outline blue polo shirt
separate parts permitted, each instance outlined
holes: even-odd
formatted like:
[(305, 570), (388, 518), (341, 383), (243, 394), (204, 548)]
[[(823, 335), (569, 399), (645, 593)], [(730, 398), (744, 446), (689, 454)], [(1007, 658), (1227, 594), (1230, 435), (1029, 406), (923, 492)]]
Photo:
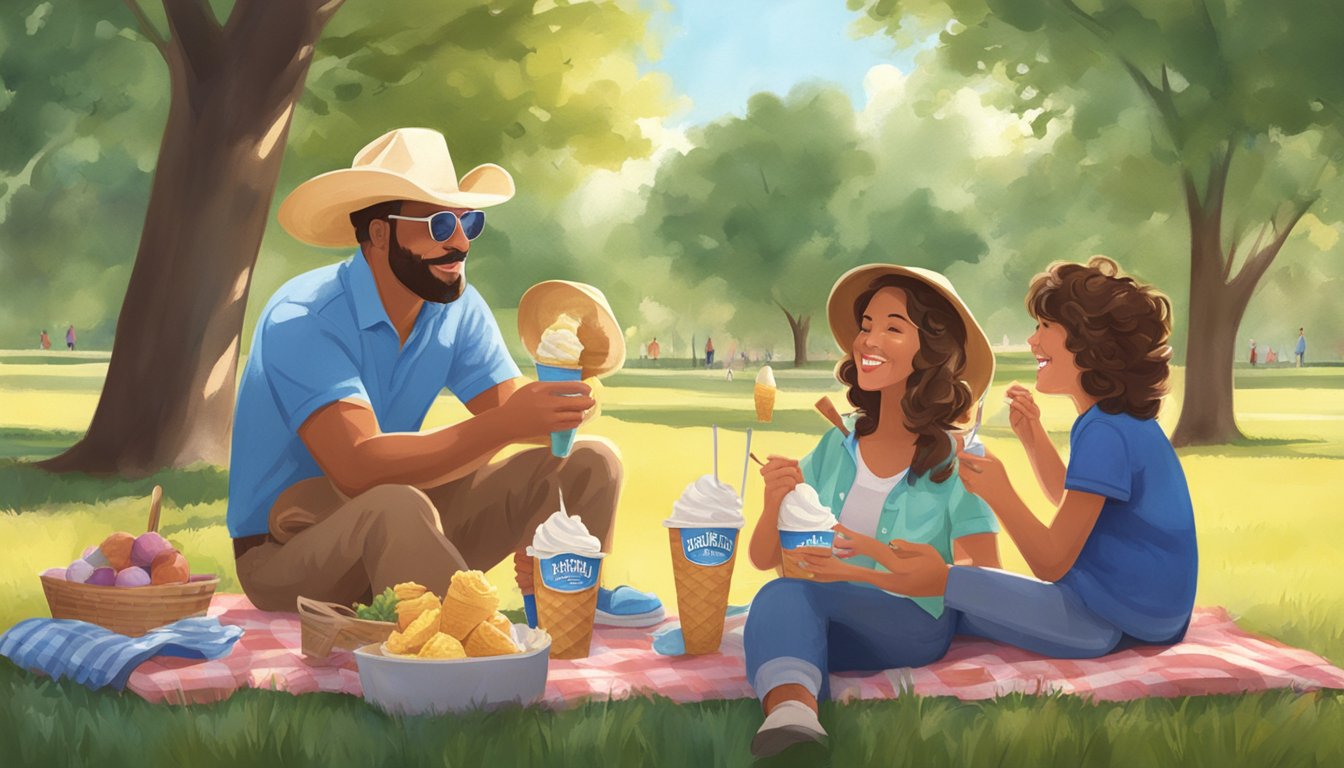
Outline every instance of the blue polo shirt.
[[(967, 491), (955, 469), (955, 460), (953, 456), (954, 471), (943, 483), (934, 482), (929, 473), (921, 477), (913, 477), (908, 472), (889, 493), (883, 504), (874, 538), (884, 544), (896, 539), (932, 545), (948, 564), (954, 562), (953, 540), (967, 535), (998, 532), (999, 528), (992, 511), (983, 500)], [(847, 437), (838, 429), (829, 429), (815, 449), (800, 461), (800, 467), (805, 481), (817, 491), (820, 501), (829, 507), (838, 521), (846, 497), (854, 484), (857, 473), (857, 439), (852, 419), (846, 422), (851, 432)], [(911, 597), (910, 599), (935, 618), (942, 616), (944, 606), (943, 597)], [(847, 560), (848, 564), (887, 571), (870, 557), (857, 555)]]
[(1195, 601), (1198, 561), (1193, 509), (1184, 473), (1176, 453), (1155, 419), (1141, 420), (1125, 414), (1109, 414), (1094, 406), (1079, 417), (1072, 428), (1065, 488), (1105, 496), (1103, 508), (1079, 555), (1060, 582), (1074, 590), (1087, 607), (1130, 636), (1145, 642), (1164, 644), (1176, 643), (1184, 636)]
[(424, 303), (404, 346), (383, 307), (371, 269), (360, 251), (345, 261), (299, 275), (280, 288), (261, 313), (239, 389), (232, 436), (227, 527), (233, 538), (268, 532), (269, 511), (281, 491), (299, 481), (323, 474), (297, 432), (314, 410), (343, 399), (356, 399), (371, 405), (382, 433), (419, 431), (432, 402), (446, 388), (464, 403), (496, 385), (522, 375), (506, 350), (498, 325), (483, 298), (471, 284), (452, 304)]

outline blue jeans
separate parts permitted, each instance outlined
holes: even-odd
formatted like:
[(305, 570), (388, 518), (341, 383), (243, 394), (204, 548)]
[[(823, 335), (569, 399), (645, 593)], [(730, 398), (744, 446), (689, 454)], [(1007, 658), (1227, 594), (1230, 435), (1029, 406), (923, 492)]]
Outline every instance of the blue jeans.
[(926, 665), (944, 656), (954, 634), (973, 635), (1057, 658), (1093, 658), (1113, 651), (1123, 639), (1122, 632), (1086, 608), (1069, 588), (990, 568), (953, 567), (949, 575), (943, 615), (935, 619), (910, 599), (851, 582), (819, 583), (794, 579), (778, 579), (767, 584), (752, 601), (744, 636), (748, 680), (761, 699), (775, 686), (798, 683), (822, 700), (828, 697), (830, 672), (865, 671)]

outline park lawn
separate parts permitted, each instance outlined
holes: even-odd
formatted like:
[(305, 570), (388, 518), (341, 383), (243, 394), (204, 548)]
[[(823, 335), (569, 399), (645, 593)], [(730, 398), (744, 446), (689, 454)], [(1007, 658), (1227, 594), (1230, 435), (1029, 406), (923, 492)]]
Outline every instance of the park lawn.
[[(1199, 605), (1225, 605), (1251, 629), (1344, 662), (1344, 581), (1337, 577), (1338, 500), (1344, 492), (1344, 368), (1237, 372), (1239, 421), (1252, 438), (1239, 445), (1182, 452), (1195, 503), (1201, 547)], [(811, 757), (897, 764), (1021, 764), (1004, 756), (1013, 753), (1034, 765), (1075, 765), (1083, 754), (1103, 764), (1123, 764), (1121, 747), (1213, 765), (1259, 753), (1266, 765), (1303, 747), (1317, 756), (1341, 752), (1339, 735), (1298, 741), (1266, 723), (1320, 719), (1334, 735), (1344, 731), (1344, 699), (1333, 693), (1317, 697), (1270, 695), (1097, 706), (1068, 699), (1016, 699), (977, 705), (918, 699), (831, 707), (826, 720), (833, 734), (853, 737)], [(92, 414), (105, 361), (51, 367), (26, 357), (12, 364), (0, 353), (0, 540), (13, 543), (0, 566), (0, 629), (47, 611), (35, 573), (67, 561), (112, 530), (143, 528), (148, 490), (158, 481), (167, 493), (161, 529), (187, 553), (195, 570), (220, 572), (223, 590), (237, 590), (224, 518), (228, 477), (212, 466), (169, 471), (138, 481), (49, 476), (13, 458), (51, 455), (77, 436)], [(713, 469), (709, 423), (719, 424), (719, 477), (740, 484), (746, 427), (753, 427), (752, 452), (802, 456), (826, 426), (811, 404), (824, 393), (845, 410), (843, 395), (826, 369), (778, 370), (781, 386), (774, 423), (755, 422), (750, 375), (677, 369), (626, 371), (601, 388), (602, 413), (582, 430), (614, 441), (622, 450), (626, 475), (613, 554), (604, 562), (604, 580), (655, 590), (671, 604), (675, 595), (662, 520), (687, 482)], [(750, 701), (681, 708), (666, 702), (643, 700), (550, 714), (529, 709), (491, 717), (492, 733), (516, 748), (517, 764), (537, 760), (532, 744), (538, 736), (562, 747), (567, 762), (592, 756), (604, 764), (657, 755), (669, 763), (740, 764), (758, 712)], [(218, 728), (168, 741), (196, 758), (217, 732), (236, 750), (330, 761), (373, 748), (390, 765), (410, 762), (409, 755), (439, 754), (456, 764), (495, 754), (453, 726), (422, 744), (423, 721), (383, 718), (357, 702), (258, 693), (206, 710)], [(0, 690), (13, 690), (15, 702), (44, 696), (71, 711), (92, 708), (138, 732), (170, 717), (140, 702), (29, 678), (0, 663)], [(1032, 365), (1024, 359), (1008, 358), (986, 403), (984, 435), (1035, 510), (1046, 507), (1009, 429), (1000, 393), (1013, 380), (1030, 381)], [(320, 723), (342, 711), (387, 736), (377, 745), (305, 735), (316, 713)], [(1066, 401), (1043, 399), (1043, 419), (1062, 447), (1075, 414)], [(744, 604), (769, 577), (742, 561), (736, 569), (731, 600)], [(892, 727), (888, 721), (909, 723), (919, 747), (884, 756), (898, 741), (870, 733)], [(449, 423), (466, 412), (447, 396), (435, 404), (426, 424)], [(748, 522), (758, 516), (762, 482), (752, 466), (745, 492)], [(1005, 566), (1024, 572), (1023, 560), (1004, 539)], [(1181, 387), (1179, 376), (1162, 424), (1172, 427)], [(89, 723), (91, 738), (116, 743), (115, 732)], [(679, 747), (667, 719), (689, 718)], [(491, 572), (494, 582), (511, 586), (507, 562)], [(16, 703), (9, 719), (0, 704), (0, 722), (35, 712)], [(260, 724), (286, 721), (285, 736), (272, 736)], [(506, 587), (506, 606), (518, 606), (517, 592)], [(918, 718), (958, 727), (943, 733)], [(880, 717), (883, 726), (858, 726)], [(465, 728), (471, 719), (448, 720)]]

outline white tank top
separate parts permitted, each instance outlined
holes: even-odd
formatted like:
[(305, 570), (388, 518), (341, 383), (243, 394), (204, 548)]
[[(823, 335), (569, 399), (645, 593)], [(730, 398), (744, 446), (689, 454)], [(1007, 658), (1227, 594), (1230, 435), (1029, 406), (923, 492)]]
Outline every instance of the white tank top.
[(856, 532), (869, 536), (875, 536), (881, 512), (888, 496), (897, 484), (901, 482), (908, 472), (908, 468), (891, 477), (878, 477), (866, 465), (856, 444), (856, 475), (854, 483), (845, 496), (839, 520), (844, 526)]

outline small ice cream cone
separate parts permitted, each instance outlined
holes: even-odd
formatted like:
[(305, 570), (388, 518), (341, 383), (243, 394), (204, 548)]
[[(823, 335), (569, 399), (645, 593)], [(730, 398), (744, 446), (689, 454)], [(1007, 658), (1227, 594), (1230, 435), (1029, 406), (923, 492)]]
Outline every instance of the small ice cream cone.
[(534, 585), (537, 610), (538, 626), (546, 630), (552, 638), (550, 658), (565, 659), (583, 658), (589, 655), (599, 587), (595, 583), (591, 588), (576, 592), (563, 592), (550, 589), (543, 580), (540, 559), (534, 557)]
[(444, 599), (440, 623), (440, 630), (460, 640), (464, 640), (477, 625), (491, 617), (498, 609), (499, 604), (498, 589), (488, 582), (481, 571), (460, 571), (454, 574)]
[(487, 621), (482, 623), (470, 632), (464, 644), (467, 657), (480, 657), (504, 655), (517, 653), (519, 649), (508, 633), (502, 631), (491, 622)]
[(732, 574), (735, 562), (736, 546), (726, 561), (716, 565), (701, 565), (687, 559), (682, 539), (682, 529), (670, 527), (669, 536), (675, 582), (677, 603), (686, 653), (692, 655), (716, 653), (721, 645)]
[(777, 387), (772, 368), (768, 365), (762, 367), (756, 377), (754, 387), (754, 395), (756, 412), (758, 421), (765, 422), (771, 422), (773, 418), (773, 413), (777, 392)]

